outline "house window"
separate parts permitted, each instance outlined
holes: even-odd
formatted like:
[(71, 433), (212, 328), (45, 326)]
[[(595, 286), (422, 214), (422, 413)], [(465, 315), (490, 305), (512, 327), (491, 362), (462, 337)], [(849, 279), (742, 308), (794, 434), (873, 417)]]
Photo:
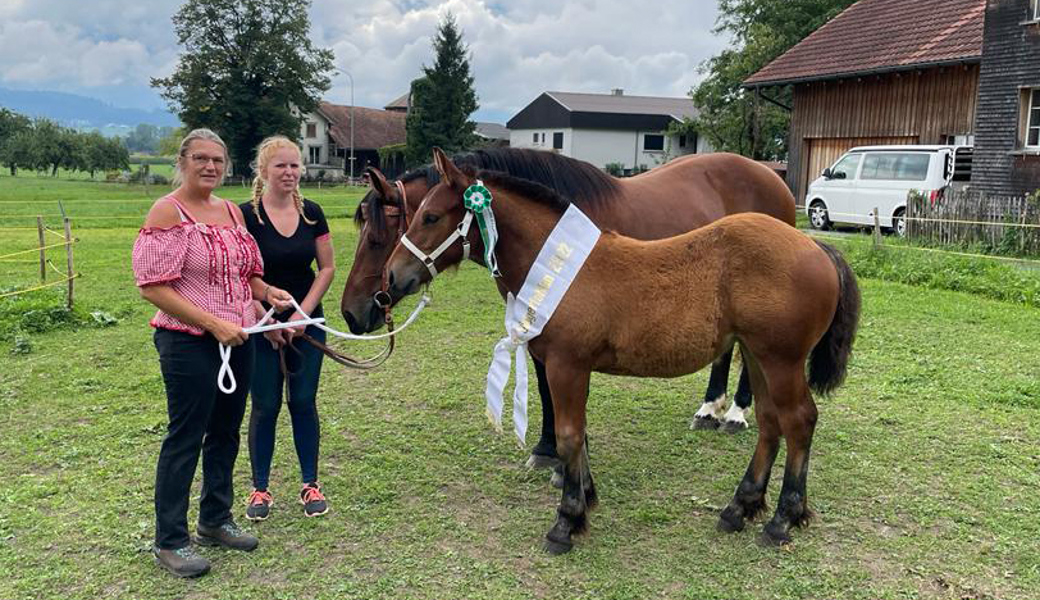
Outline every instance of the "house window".
[(687, 139), (686, 135), (680, 135), (678, 139), (678, 146), (681, 148), (685, 148), (687, 143)]
[(318, 146), (308, 146), (308, 164), (320, 164), (320, 152), (321, 148)]
[(1024, 146), (1030, 148), (1040, 148), (1040, 88), (1033, 88), (1031, 89), (1024, 89), (1022, 93), (1022, 100), (1023, 114), (1021, 120), (1024, 129), (1022, 137), (1024, 141)]
[(316, 123), (306, 123), (306, 136), (304, 137), (311, 138), (317, 138)]
[(663, 151), (664, 147), (664, 136), (660, 134), (644, 134), (644, 145), (643, 147), (644, 151)]
[(541, 143), (544, 144), (545, 144), (546, 138), (546, 136), (544, 132), (542, 132), (541, 135)]
[(1031, 20), (1040, 20), (1040, 1), (1036, 0), (1030, 0), (1029, 16)]
[(552, 145), (553, 149), (562, 150), (563, 148), (563, 144), (564, 136), (563, 132), (553, 132), (553, 141)]
[(534, 134), (533, 132), (532, 142), (533, 144), (537, 144), (538, 142), (538, 134), (536, 131)]

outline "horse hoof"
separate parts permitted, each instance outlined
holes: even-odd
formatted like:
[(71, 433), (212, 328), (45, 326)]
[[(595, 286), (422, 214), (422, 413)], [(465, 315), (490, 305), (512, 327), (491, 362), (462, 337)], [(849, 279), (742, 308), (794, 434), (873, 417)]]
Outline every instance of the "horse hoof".
[(565, 481), (562, 471), (555, 467), (554, 468), (551, 477), (550, 482), (552, 486), (557, 489), (563, 489)]
[(749, 425), (745, 422), (739, 421), (726, 421), (721, 424), (721, 430), (725, 433), (730, 434), (734, 434), (742, 432), (748, 429)]
[(716, 418), (712, 416), (695, 416), (690, 425), (690, 428), (694, 430), (713, 430), (718, 428), (721, 422)]
[(560, 464), (559, 457), (532, 453), (526, 463), (526, 467), (533, 469), (547, 469), (554, 468)]
[(772, 529), (767, 525), (757, 538), (758, 544), (763, 547), (776, 548), (790, 544), (792, 540), (789, 534), (781, 529)]
[(550, 554), (556, 556), (564, 554), (572, 550), (573, 546), (573, 542), (568, 539), (566, 540), (557, 540), (547, 536), (544, 545), (546, 551)]
[(744, 519), (735, 515), (728, 515), (724, 512), (719, 518), (717, 525), (717, 530), (720, 532), (729, 534), (743, 531), (745, 524)]

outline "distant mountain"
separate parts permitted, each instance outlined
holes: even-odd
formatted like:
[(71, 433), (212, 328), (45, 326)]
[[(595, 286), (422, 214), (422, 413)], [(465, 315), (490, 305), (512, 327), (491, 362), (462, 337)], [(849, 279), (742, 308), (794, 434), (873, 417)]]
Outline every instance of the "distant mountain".
[(180, 126), (179, 118), (168, 112), (163, 110), (147, 110), (116, 107), (94, 98), (68, 93), (44, 91), (20, 91), (0, 88), (0, 106), (25, 115), (35, 117), (46, 117), (70, 127), (109, 130), (131, 127), (144, 123), (160, 126)]

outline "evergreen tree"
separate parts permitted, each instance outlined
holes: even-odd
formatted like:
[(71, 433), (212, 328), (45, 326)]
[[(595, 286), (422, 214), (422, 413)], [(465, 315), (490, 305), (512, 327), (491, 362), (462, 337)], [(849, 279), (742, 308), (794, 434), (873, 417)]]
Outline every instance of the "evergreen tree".
[[(720, 0), (715, 34), (725, 33), (733, 38), (733, 46), (702, 64), (701, 69), (707, 76), (690, 94), (701, 115), (679, 129), (693, 130), (706, 137), (716, 150), (733, 152), (759, 159), (786, 159), (790, 112), (767, 102), (755, 103), (754, 92), (741, 88), (744, 80), (789, 49), (850, 5), (856, 0)], [(791, 107), (792, 93), (788, 87), (771, 89), (767, 93), (782, 104)]]
[(188, 129), (207, 127), (219, 133), (227, 144), (238, 174), (246, 173), (255, 148), (264, 137), (279, 133), (294, 139), (299, 137), (303, 114), (316, 108), (322, 94), (329, 89), (333, 54), (329, 49), (315, 49), (308, 36), (310, 0), (187, 0), (172, 20), (180, 42), (184, 50), (173, 76), (151, 80)]
[(470, 148), (475, 140), (475, 124), (468, 118), (479, 107), (473, 85), (474, 80), (470, 72), (467, 47), (462, 40), (462, 34), (452, 14), (448, 13), (440, 23), (432, 45), (436, 58), (433, 67), (422, 66), (424, 76), (412, 82), (410, 108), (406, 123), (407, 135), (406, 162), (411, 166), (427, 163), (432, 160), (432, 148), (439, 147), (449, 154)]

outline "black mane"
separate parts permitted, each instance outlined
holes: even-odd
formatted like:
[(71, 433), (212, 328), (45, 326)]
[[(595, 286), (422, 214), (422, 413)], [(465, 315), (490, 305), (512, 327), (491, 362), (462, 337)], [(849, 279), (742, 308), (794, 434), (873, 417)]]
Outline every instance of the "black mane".
[[(570, 202), (584, 208), (611, 201), (618, 193), (618, 180), (590, 164), (549, 151), (520, 148), (500, 147), (453, 155), (452, 160), (460, 169), (487, 172), (483, 175), (522, 195), (541, 200), (550, 206), (564, 210)], [(355, 223), (360, 227), (366, 219), (363, 207), (367, 204), (370, 231), (385, 233), (384, 198), (370, 189), (359, 205), (354, 216)], [(408, 171), (399, 179), (404, 184), (423, 178), (429, 188), (440, 182), (440, 173), (430, 164)]]
[[(480, 170), (495, 171), (537, 183), (549, 188), (580, 207), (587, 207), (610, 201), (618, 193), (618, 183), (616, 179), (590, 164), (552, 152), (529, 149), (504, 147), (485, 149), (453, 156), (452, 160), (459, 168), (470, 167)], [(408, 172), (400, 179), (404, 184), (422, 177), (430, 187), (440, 182), (440, 175), (431, 164)]]
[[(519, 195), (537, 203), (544, 205), (559, 213), (564, 213), (572, 202), (554, 190), (537, 182), (497, 171), (481, 170), (474, 175), (481, 179), (486, 184), (490, 183), (494, 187), (502, 188), (507, 192)], [(466, 172), (472, 173), (471, 169), (465, 169)], [(492, 209), (494, 206), (494, 201), (492, 201)]]

